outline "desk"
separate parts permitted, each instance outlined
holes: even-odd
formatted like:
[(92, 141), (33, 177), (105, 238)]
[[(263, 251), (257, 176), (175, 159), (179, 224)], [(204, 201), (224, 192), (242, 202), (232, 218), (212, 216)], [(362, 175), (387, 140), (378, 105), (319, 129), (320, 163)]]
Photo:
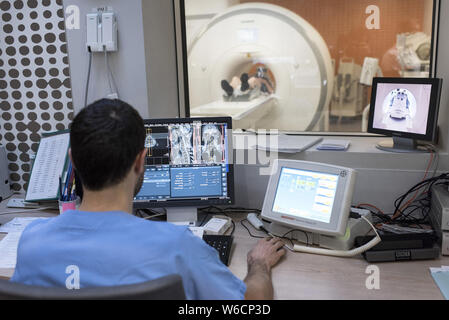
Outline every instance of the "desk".
[[(380, 270), (380, 290), (368, 290), (365, 284), (369, 274), (365, 273), (366, 269), (370, 264), (361, 257), (355, 258), (340, 258), (291, 252), (287, 251), (286, 256), (272, 269), (272, 275), (275, 294), (275, 299), (288, 300), (300, 300), (315, 299), (319, 300), (336, 299), (350, 300), (363, 299), (381, 299), (385, 300), (396, 299), (414, 299), (421, 300), (428, 299), (432, 300), (444, 298), (430, 274), (429, 267), (440, 267), (444, 265), (449, 265), (449, 256), (434, 260), (387, 263), (376, 263)], [(236, 230), (234, 234), (235, 245), (231, 257), (230, 270), (242, 280), (246, 274), (246, 253), (254, 246), (258, 239), (249, 237), (248, 232), (242, 227), (240, 223), (236, 223)], [(241, 217), (234, 217), (234, 221), (239, 221)], [(251, 230), (254, 235), (258, 233)]]
[[(413, 262), (381, 263), (377, 264), (380, 270), (380, 290), (368, 290), (365, 285), (366, 280), (369, 275), (365, 273), (366, 269), (370, 264), (361, 258), (339, 258), (298, 253), (287, 251), (286, 255), (277, 266), (273, 269), (272, 273), (275, 295), (275, 299), (297, 300), (308, 299), (406, 299), (443, 299), (442, 294), (430, 275), (429, 267), (439, 267), (443, 265), (449, 265), (449, 257), (443, 257), (439, 259)], [(237, 214), (232, 216), (236, 224), (236, 229), (234, 233), (234, 243), (231, 254), (230, 269), (236, 276), (243, 280), (246, 275), (247, 271), (246, 257), (249, 251), (259, 239), (249, 237), (248, 233), (239, 222), (246, 216)], [(56, 215), (52, 210), (22, 214), (0, 215), (0, 223), (5, 223), (15, 217), (20, 216), (52, 217)], [(10, 278), (13, 273), (13, 269), (0, 269), (0, 278)], [(0, 213), (8, 210), (5, 201), (0, 204)], [(0, 234), (0, 239), (4, 237), (4, 234)], [(252, 230), (253, 235), (258, 231)]]

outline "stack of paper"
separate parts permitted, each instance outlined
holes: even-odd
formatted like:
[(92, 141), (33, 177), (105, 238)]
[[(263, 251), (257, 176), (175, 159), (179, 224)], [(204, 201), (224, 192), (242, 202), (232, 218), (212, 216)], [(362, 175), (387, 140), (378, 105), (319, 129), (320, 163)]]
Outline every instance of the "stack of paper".
[(189, 226), (189, 228), (193, 234), (194, 235), (200, 238), (201, 239), (203, 238), (204, 230), (204, 228), (202, 227), (197, 227)]
[(430, 271), (433, 278), (435, 282), (438, 286), (444, 296), (446, 300), (449, 300), (449, 266), (443, 266), (440, 268), (430, 268)]
[(15, 268), (16, 264), (17, 256), (17, 251), (19, 240), (22, 232), (10, 232), (0, 242), (0, 268), (5, 269), (11, 269)]
[(28, 224), (38, 219), (45, 219), (47, 218), (35, 217), (24, 217), (18, 218), (16, 217), (7, 223), (1, 226), (0, 227), (0, 232), (3, 233), (18, 232), (22, 232)]
[(321, 150), (340, 151), (344, 151), (348, 149), (350, 144), (350, 141), (344, 140), (324, 140), (321, 144), (317, 146), (317, 150)]
[(306, 136), (299, 136), (280, 134), (274, 137), (266, 136), (264, 140), (261, 136), (259, 136), (257, 145), (252, 147), (259, 150), (275, 152), (282, 153), (298, 153), (306, 150), (322, 140), (322, 137)]
[(16, 264), (18, 244), (22, 233), (26, 226), (33, 221), (37, 219), (44, 219), (46, 218), (25, 217), (23, 218), (15, 218), (11, 221), (0, 227), (0, 233), (8, 233), (0, 242), (0, 268), (11, 269), (15, 268)]
[(68, 151), (70, 143), (70, 133), (63, 131), (50, 134), (44, 134), (40, 142), (36, 155), (29, 180), (29, 184), (26, 195), (25, 201), (36, 202), (55, 200), (59, 199), (60, 177), (63, 176), (64, 170), (68, 161)]

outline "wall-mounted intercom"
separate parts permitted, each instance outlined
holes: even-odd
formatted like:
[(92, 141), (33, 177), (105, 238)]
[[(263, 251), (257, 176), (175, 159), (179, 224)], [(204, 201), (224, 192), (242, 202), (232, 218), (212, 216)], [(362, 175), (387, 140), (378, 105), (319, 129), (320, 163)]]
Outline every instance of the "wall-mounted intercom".
[(87, 32), (87, 39), (86, 46), (92, 52), (113, 52), (118, 50), (117, 39), (118, 30), (116, 13), (109, 7), (102, 8), (95, 8), (92, 13), (87, 13), (87, 22), (86, 26)]

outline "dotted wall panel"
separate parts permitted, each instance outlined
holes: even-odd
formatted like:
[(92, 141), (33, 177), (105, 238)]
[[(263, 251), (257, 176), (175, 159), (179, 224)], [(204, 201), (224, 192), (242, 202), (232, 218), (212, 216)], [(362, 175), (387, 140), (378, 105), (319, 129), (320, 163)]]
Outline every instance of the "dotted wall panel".
[(65, 28), (64, 10), (61, 0), (0, 0), (0, 143), (6, 147), (12, 186), (15, 191), (22, 191), (26, 189), (31, 167), (30, 155), (37, 151), (39, 141), (42, 133), (67, 129), (73, 117), (73, 107)]

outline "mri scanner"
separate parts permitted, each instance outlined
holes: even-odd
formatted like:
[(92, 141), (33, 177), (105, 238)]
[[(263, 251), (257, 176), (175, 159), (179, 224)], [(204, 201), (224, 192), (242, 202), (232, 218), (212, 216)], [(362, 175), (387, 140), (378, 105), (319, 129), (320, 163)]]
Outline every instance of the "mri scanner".
[[(190, 98), (190, 116), (232, 116), (235, 128), (257, 128), (299, 131), (326, 130), (328, 123), (328, 111), (333, 89), (334, 73), (332, 62), (327, 45), (318, 32), (309, 23), (293, 12), (279, 6), (260, 3), (238, 4), (215, 16), (205, 24), (193, 38), (188, 48), (188, 67)], [(275, 93), (271, 95), (262, 95), (253, 100), (238, 102), (223, 101), (224, 93), (220, 85), (222, 80), (230, 80), (235, 76), (250, 72), (256, 65), (263, 65), (271, 74), (276, 85)]]

